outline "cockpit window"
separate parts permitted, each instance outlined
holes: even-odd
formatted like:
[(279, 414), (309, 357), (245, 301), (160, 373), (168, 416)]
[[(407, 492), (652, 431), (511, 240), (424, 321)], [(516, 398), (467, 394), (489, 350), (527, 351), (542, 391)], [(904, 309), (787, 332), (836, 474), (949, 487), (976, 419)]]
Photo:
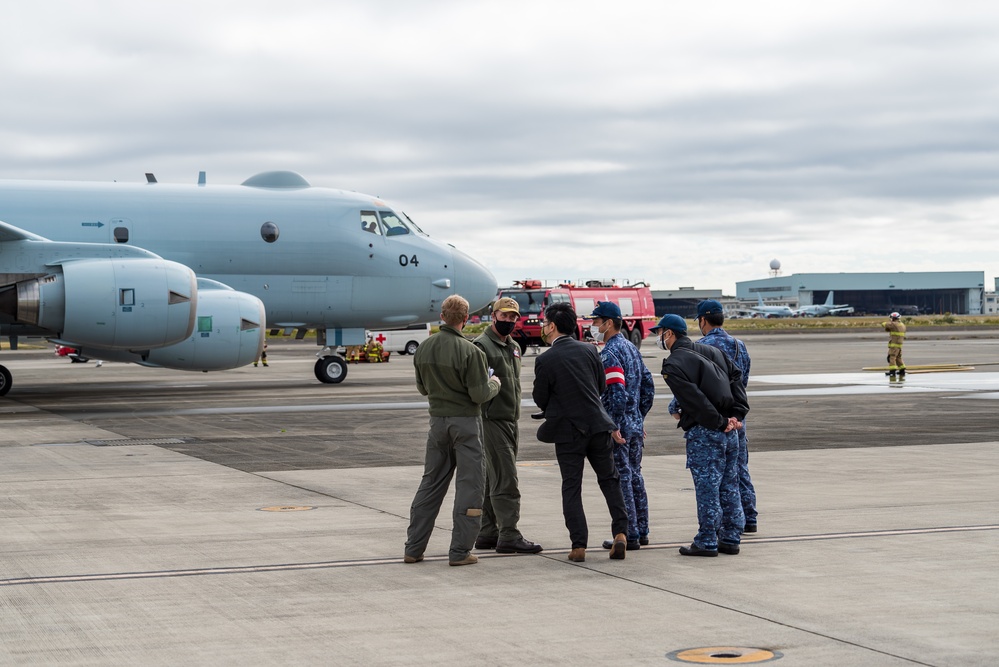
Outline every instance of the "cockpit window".
[(381, 211), (380, 214), (382, 222), (385, 228), (385, 235), (390, 236), (405, 235), (410, 233), (410, 231), (399, 217), (393, 211)]
[(377, 214), (373, 211), (361, 211), (360, 214), (362, 230), (377, 235), (383, 234), (379, 225)]

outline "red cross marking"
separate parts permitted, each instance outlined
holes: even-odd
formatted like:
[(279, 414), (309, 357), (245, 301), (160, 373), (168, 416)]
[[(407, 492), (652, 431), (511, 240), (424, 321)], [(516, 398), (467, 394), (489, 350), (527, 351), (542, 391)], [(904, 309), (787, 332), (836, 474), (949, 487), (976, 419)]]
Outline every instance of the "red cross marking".
[(384, 334), (380, 333), (379, 334), (376, 338), (377, 341), (382, 344), (387, 340)]

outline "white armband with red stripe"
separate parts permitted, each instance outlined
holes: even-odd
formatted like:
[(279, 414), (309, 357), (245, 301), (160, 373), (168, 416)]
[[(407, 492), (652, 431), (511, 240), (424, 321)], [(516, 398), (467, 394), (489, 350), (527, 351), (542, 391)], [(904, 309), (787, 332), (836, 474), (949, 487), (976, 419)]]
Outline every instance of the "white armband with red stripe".
[(606, 385), (619, 384), (623, 386), (626, 385), (624, 370), (622, 367), (605, 367)]

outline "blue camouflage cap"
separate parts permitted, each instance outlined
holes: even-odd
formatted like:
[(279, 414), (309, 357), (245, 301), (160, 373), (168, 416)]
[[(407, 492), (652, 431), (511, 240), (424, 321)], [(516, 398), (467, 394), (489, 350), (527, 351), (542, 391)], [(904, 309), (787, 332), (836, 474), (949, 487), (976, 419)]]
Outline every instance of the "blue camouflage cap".
[(656, 326), (649, 330), (655, 334), (664, 329), (669, 329), (681, 334), (686, 334), (687, 330), (687, 324), (683, 318), (675, 314), (667, 314), (662, 317)]
[(622, 318), (622, 313), (619, 306), (613, 302), (607, 301), (602, 302), (598, 301), (589, 318), (620, 319)]
[(709, 314), (720, 314), (724, 312), (722, 305), (717, 300), (704, 300), (698, 304), (697, 313), (697, 317), (699, 318)]

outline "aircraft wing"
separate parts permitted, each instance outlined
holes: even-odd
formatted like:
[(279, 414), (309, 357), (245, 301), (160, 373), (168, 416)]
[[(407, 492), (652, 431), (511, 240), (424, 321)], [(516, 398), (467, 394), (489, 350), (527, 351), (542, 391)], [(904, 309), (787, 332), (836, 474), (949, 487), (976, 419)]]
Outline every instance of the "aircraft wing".
[[(0, 221), (0, 334), (39, 336), (75, 348), (91, 358), (178, 369), (202, 371), (231, 369), (251, 363), (263, 347), (266, 317), (262, 300), (215, 281), (198, 278), (190, 267), (163, 258), (143, 248), (124, 244), (54, 241)], [(0, 397), (11, 386), (10, 373), (0, 365)]]
[(30, 240), (35, 241), (45, 241), (47, 239), (4, 222), (0, 221), (0, 242), (6, 242)]

